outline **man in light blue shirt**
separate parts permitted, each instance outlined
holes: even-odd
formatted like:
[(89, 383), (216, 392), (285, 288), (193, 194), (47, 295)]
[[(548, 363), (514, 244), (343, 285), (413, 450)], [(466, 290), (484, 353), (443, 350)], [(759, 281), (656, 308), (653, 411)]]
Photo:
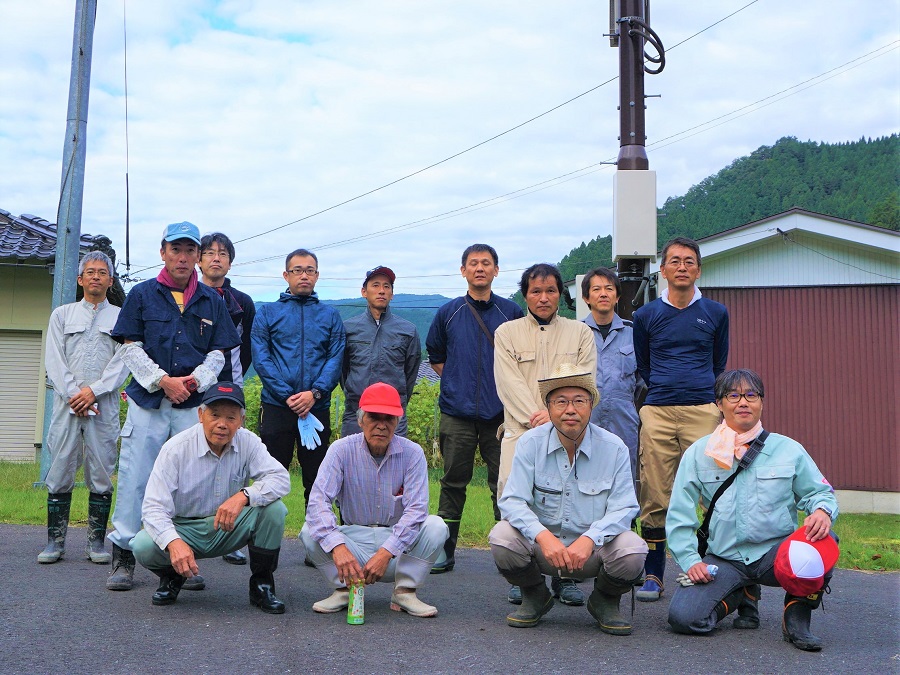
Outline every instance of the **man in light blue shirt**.
[(619, 599), (639, 580), (648, 549), (645, 542), (628, 528), (639, 510), (632, 483), (628, 448), (614, 435), (588, 422), (592, 406), (599, 398), (592, 372), (577, 373), (578, 365), (561, 364), (549, 379), (539, 380), (539, 389), (551, 421), (526, 432), (517, 443), (510, 476), (498, 505), (504, 519), (493, 528), (489, 538), (495, 563), (508, 582), (522, 587), (523, 604), (506, 618), (512, 627), (532, 627), (553, 607), (553, 598), (544, 581), (542, 574), (579, 579), (595, 578), (594, 589), (586, 605), (602, 631), (614, 635), (630, 635), (631, 623), (619, 614)]

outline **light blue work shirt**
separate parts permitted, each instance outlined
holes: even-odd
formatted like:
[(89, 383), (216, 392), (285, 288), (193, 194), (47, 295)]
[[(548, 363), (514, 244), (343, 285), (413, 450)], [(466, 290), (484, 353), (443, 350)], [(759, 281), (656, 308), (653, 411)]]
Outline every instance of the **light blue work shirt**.
[(634, 399), (636, 389), (644, 383), (637, 371), (631, 321), (625, 321), (615, 314), (605, 341), (594, 318), (591, 314), (582, 321), (591, 329), (597, 350), (596, 384), (600, 393), (600, 400), (592, 411), (590, 421), (618, 436), (628, 447), (632, 461), (632, 473), (636, 468), (639, 418)]
[[(832, 512), (832, 521), (838, 517), (838, 507), (833, 489), (802, 445), (787, 437), (771, 432), (760, 453), (748, 468), (743, 470), (716, 503), (710, 525), (708, 552), (722, 558), (748, 564), (759, 560), (776, 544), (798, 528), (798, 509), (810, 514), (822, 506)], [(666, 526), (669, 548), (681, 568), (685, 571), (701, 560), (697, 547), (696, 531), (700, 524), (696, 509), (700, 499), (708, 505), (719, 486), (739, 467), (737, 460), (731, 469), (723, 469), (704, 453), (709, 436), (705, 436), (689, 447), (683, 456), (676, 475), (666, 520)]]
[(631, 520), (637, 516), (639, 509), (633, 488), (628, 449), (617, 436), (592, 424), (588, 425), (581, 443), (576, 449), (574, 462), (570, 464), (567, 454), (553, 425), (547, 423), (524, 433), (517, 443), (511, 472), (498, 504), (502, 517), (531, 542), (546, 528), (567, 547), (581, 536), (588, 536), (598, 546), (630, 528)]

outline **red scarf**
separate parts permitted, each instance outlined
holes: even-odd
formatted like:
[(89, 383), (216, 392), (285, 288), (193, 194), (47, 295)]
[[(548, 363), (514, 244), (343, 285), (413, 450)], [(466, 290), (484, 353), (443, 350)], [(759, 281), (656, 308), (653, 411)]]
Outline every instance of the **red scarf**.
[(183, 289), (176, 283), (164, 266), (157, 278), (158, 282), (171, 289), (177, 291), (183, 291), (184, 299), (184, 307), (186, 308), (191, 298), (198, 288), (198, 280), (196, 270), (190, 276), (186, 287)]

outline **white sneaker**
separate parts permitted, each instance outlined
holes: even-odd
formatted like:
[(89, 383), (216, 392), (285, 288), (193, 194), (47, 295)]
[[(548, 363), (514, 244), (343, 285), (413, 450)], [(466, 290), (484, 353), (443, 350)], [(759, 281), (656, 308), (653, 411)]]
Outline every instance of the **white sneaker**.
[(392, 594), (391, 599), (390, 609), (396, 611), (403, 611), (413, 616), (425, 618), (437, 616), (438, 612), (437, 608), (427, 604), (417, 598), (415, 591), (404, 593), (399, 593), (395, 590)]
[(339, 612), (347, 608), (349, 604), (349, 590), (345, 588), (338, 588), (328, 598), (321, 600), (313, 604), (312, 609), (318, 613), (334, 613)]

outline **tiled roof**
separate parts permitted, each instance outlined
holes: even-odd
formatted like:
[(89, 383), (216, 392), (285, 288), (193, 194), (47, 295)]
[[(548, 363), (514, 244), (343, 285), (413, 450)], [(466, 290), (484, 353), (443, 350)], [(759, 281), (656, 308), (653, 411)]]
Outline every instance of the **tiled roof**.
[(424, 378), (431, 383), (437, 382), (441, 379), (432, 368), (428, 361), (423, 361), (420, 365), (418, 370), (417, 381)]
[[(15, 216), (0, 208), (0, 259), (13, 258), (20, 261), (37, 260), (49, 262), (55, 260), (57, 225), (34, 215), (26, 214)], [(88, 251), (95, 240), (92, 235), (82, 234), (80, 238), (80, 247), (83, 253)]]

